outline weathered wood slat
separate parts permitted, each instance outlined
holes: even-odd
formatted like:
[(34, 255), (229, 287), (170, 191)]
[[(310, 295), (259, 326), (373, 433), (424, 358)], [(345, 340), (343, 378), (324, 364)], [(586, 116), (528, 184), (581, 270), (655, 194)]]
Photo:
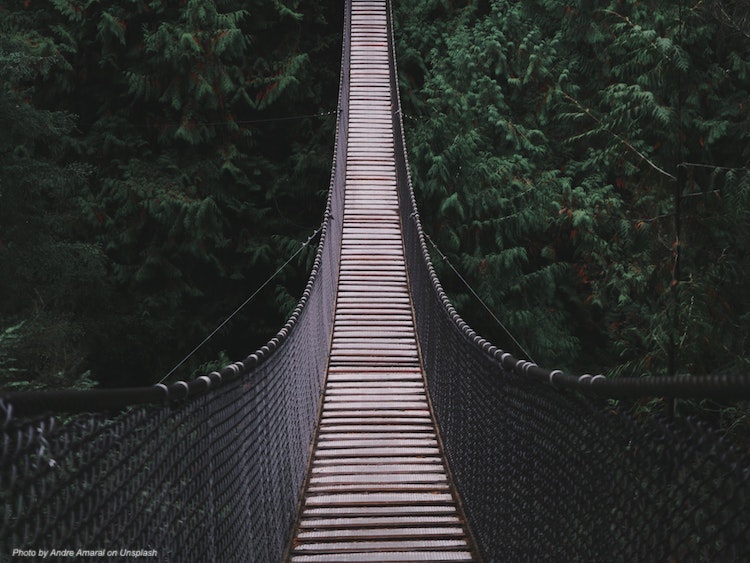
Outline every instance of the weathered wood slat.
[(346, 536), (339, 538), (335, 536), (336, 542), (335, 546), (328, 542), (301, 544), (298, 549), (300, 553), (309, 554), (315, 553), (324, 554), (330, 553), (341, 554), (346, 554), (350, 553), (355, 555), (378, 550), (383, 550), (394, 552), (419, 549), (423, 551), (434, 550), (460, 549), (464, 551), (468, 548), (466, 541), (461, 539), (434, 539), (412, 540), (388, 540), (379, 539), (363, 541), (355, 537), (355, 541), (346, 541)]
[(293, 555), (291, 559), (292, 563), (335, 563), (339, 562), (358, 563), (403, 563), (433, 561), (475, 561), (470, 551), (443, 552), (439, 551), (400, 551), (392, 552), (379, 549), (353, 553), (335, 553)]
[[(416, 392), (406, 392), (402, 390), (399, 392), (383, 393), (382, 390), (376, 390), (368, 389), (360, 391), (357, 387), (346, 391), (338, 390), (329, 390), (328, 393), (327, 401), (331, 403), (344, 402), (346, 403), (356, 401), (364, 402), (367, 401), (381, 402), (386, 401), (408, 401), (410, 402), (427, 400), (425, 394)], [(352, 395), (352, 391), (358, 392)], [(424, 405), (421, 401), (419, 405)]]
[(442, 459), (438, 456), (414, 456), (403, 455), (399, 456), (385, 456), (361, 457), (353, 456), (334, 459), (324, 459), (316, 458), (313, 463), (313, 467), (340, 467), (344, 470), (347, 470), (349, 465), (363, 465), (394, 464), (398, 465), (403, 464), (420, 464), (431, 465), (436, 464), (442, 467)]
[(451, 507), (455, 510), (454, 500), (450, 493), (444, 493), (422, 492), (418, 493), (408, 492), (391, 492), (387, 493), (350, 493), (315, 495), (310, 495), (306, 500), (306, 505), (312, 508), (354, 507), (395, 506), (401, 507), (408, 506), (432, 506)]
[(332, 516), (341, 517), (365, 517), (378, 516), (389, 517), (396, 516), (419, 517), (441, 515), (453, 515), (454, 507), (449, 504), (396, 504), (392, 503), (377, 505), (341, 505), (333, 507), (320, 506), (316, 507), (310, 507), (308, 511), (310, 518), (327, 518)]
[(323, 450), (332, 449), (357, 447), (358, 448), (389, 448), (412, 447), (437, 447), (437, 442), (435, 438), (426, 437), (426, 438), (407, 439), (403, 438), (351, 439), (341, 439), (319, 440), (318, 445), (318, 454), (322, 456)]
[(374, 473), (387, 472), (391, 474), (408, 473), (418, 471), (422, 474), (427, 474), (433, 472), (443, 473), (443, 469), (440, 464), (432, 463), (372, 463), (368, 464), (355, 464), (335, 466), (326, 466), (314, 465), (310, 475), (343, 475), (347, 474), (360, 475), (370, 473)]
[(375, 393), (380, 393), (384, 391), (401, 394), (416, 391), (424, 395), (424, 388), (421, 381), (390, 381), (384, 382), (380, 381), (354, 382), (331, 381), (326, 387), (326, 391), (329, 395), (346, 394), (350, 394), (352, 389), (362, 394)]
[(426, 393), (417, 344), (404, 257), (399, 211), (390, 78), (391, 70), (385, 2), (374, 0), (352, 0), (352, 18), (348, 115), (346, 181), (338, 292), (324, 401), (302, 510), (290, 551), (290, 561), (471, 561), (472, 556), (463, 524), (448, 479)]
[(314, 477), (310, 480), (311, 486), (328, 485), (342, 485), (365, 484), (369, 485), (378, 484), (397, 484), (434, 483), (447, 483), (446, 476), (441, 473), (423, 473), (419, 472), (409, 473), (368, 473), (362, 474), (344, 474)]
[(342, 483), (334, 485), (322, 485), (308, 484), (307, 495), (312, 495), (320, 493), (338, 493), (347, 492), (351, 493), (362, 492), (369, 493), (375, 490), (382, 492), (400, 492), (404, 491), (413, 492), (427, 491), (433, 493), (436, 491), (449, 491), (449, 485), (446, 483), (387, 483), (373, 482), (371, 483)]
[(367, 528), (407, 526), (423, 526), (452, 525), (456, 526), (461, 524), (459, 518), (453, 515), (447, 516), (397, 516), (345, 517), (312, 518), (302, 519), (300, 522), (300, 528), (322, 529), (331, 528)]
[(389, 413), (385, 416), (380, 417), (376, 416), (366, 416), (360, 412), (352, 416), (348, 416), (340, 412), (334, 413), (334, 417), (330, 412), (327, 417), (321, 421), (321, 427), (339, 425), (354, 424), (361, 425), (384, 426), (394, 424), (433, 424), (428, 413), (421, 418), (413, 413), (408, 416), (399, 416)]
[(299, 555), (294, 555), (291, 559), (292, 563), (335, 563), (339, 562), (358, 563), (403, 563), (433, 561), (475, 561), (470, 551), (442, 552), (426, 552), (422, 550), (413, 552), (403, 551), (392, 552), (381, 550), (372, 550), (366, 552), (354, 553)]
[[(389, 539), (405, 538), (417, 536), (428, 538), (449, 538), (464, 537), (463, 529), (459, 526), (441, 526), (439, 527), (411, 528), (398, 527), (400, 528), (373, 528), (309, 531), (303, 531), (298, 535), (298, 539), (312, 539), (323, 540), (331, 538), (348, 538), (361, 540), (370, 539), (378, 539), (382, 540)], [(462, 546), (466, 547), (466, 542), (464, 541)]]

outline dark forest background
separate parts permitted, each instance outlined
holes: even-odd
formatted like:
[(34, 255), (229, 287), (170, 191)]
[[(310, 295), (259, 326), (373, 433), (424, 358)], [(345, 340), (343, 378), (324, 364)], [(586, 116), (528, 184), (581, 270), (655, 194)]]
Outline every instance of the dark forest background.
[[(483, 1), (403, 0), (394, 2), (402, 100), (413, 179), (426, 231), (530, 355), (545, 366), (619, 376), (747, 372), (750, 353), (750, 3), (746, 0), (489, 0)], [(329, 180), (339, 72), (343, 2), (196, 0), (3, 0), (0, 19), (0, 386), (13, 389), (141, 385), (157, 381), (300, 247), (321, 221)], [(244, 356), (275, 334), (295, 305), (307, 277), (314, 250), (311, 246), (178, 373), (182, 377)], [(438, 274), (460, 312), (479, 333), (513, 352), (516, 346), (436, 254)]]
[[(299, 248), (321, 221), (329, 182), (338, 84), (343, 14), (341, 2), (189, 0), (33, 0), (5, 2), (0, 10), (0, 70), (3, 86), (0, 108), (0, 366), (5, 388), (144, 385), (159, 380)], [(313, 244), (176, 375), (185, 377), (205, 363), (245, 357), (279, 329), (302, 293), (314, 252)]]

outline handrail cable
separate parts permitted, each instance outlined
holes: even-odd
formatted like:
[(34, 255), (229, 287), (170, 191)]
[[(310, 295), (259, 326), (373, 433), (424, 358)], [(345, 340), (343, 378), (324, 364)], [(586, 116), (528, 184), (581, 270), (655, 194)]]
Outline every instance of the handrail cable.
[(290, 257), (268, 278), (238, 307), (227, 317), (207, 336), (196, 346), (159, 381), (158, 384), (162, 383), (180, 367), (229, 322), (261, 291), (294, 259), (302, 252), (322, 230), (325, 223), (323, 223), (304, 241), (301, 244), (300, 248)]
[(536, 362), (509, 330), (494, 313), (486, 303), (478, 294), (459, 271), (453, 265), (444, 253), (438, 247), (431, 237), (425, 233), (425, 237), (430, 243), (441, 258), (457, 276), (466, 287), (513, 342), (523, 354), (525, 354), (527, 359), (535, 363)]

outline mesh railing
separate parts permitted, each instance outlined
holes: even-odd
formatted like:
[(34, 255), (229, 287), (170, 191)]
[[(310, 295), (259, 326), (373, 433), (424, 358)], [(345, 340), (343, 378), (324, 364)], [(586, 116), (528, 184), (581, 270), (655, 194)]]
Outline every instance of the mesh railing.
[[(295, 511), (299, 488), (306, 469), (312, 421), (316, 420), (320, 375), (298, 369), (310, 358), (285, 353), (265, 368), (179, 404), (126, 407), (118, 416), (107, 413), (48, 416), (7, 422), (4, 428), (1, 499), (3, 510), (1, 554), (6, 557), (66, 553), (76, 560), (104, 555), (125, 556), (135, 552), (164, 561), (280, 561)], [(283, 372), (295, 375), (294, 379), (280, 376)]]
[[(0, 454), (0, 559), (67, 555), (79, 560), (136, 556), (168, 561), (277, 561), (282, 558), (297, 507), (317, 416), (330, 339), (342, 224), (345, 143), (337, 141), (330, 196), (316, 260), (303, 298), (286, 326), (268, 344), (247, 359), (191, 382), (133, 390), (4, 395), (0, 399), (3, 430)], [(456, 314), (442, 290), (429, 261), (409, 179), (399, 110), (394, 113), (400, 193), (406, 252), (420, 344), (431, 397), (448, 460), (479, 549), (489, 561), (514, 559), (653, 560), (742, 560), (750, 558), (750, 455), (709, 428), (689, 419), (668, 421), (653, 415), (634, 417), (597, 398), (648, 395), (749, 398), (750, 384), (741, 378), (711, 378), (673, 382), (575, 377), (519, 361), (479, 338)], [(343, 138), (348, 111), (340, 102), (337, 139)], [(348, 70), (343, 64), (340, 100), (348, 98)], [(343, 60), (348, 60), (348, 44), (344, 41)]]
[[(458, 315), (445, 295), (431, 265), (409, 175), (399, 103), (393, 117), (397, 143), (396, 154), (405, 250), (418, 334), (430, 396), (451, 472), (479, 550), (487, 561), (541, 560), (628, 561), (750, 560), (750, 452), (729, 441), (715, 430), (692, 419), (667, 420), (653, 413), (634, 417), (605, 399), (654, 396), (710, 398), (722, 400), (750, 399), (749, 377), (713, 377), (673, 380), (658, 378), (607, 379), (600, 375), (575, 377), (518, 360), (477, 336)], [(392, 78), (393, 95), (398, 96), (394, 67)]]
[[(335, 151), (330, 191), (317, 254), (304, 295), (286, 325), (268, 344), (244, 360), (192, 381), (139, 389), (0, 394), (0, 423), (2, 427), (0, 467), (0, 560), (20, 560), (28, 557), (78, 560), (131, 557), (155, 558), (160, 561), (281, 561), (296, 515), (317, 420), (332, 330), (342, 229), (346, 147), (347, 108), (340, 103), (348, 98), (348, 67), (342, 63)], [(342, 60), (349, 59), (349, 44), (344, 40)]]

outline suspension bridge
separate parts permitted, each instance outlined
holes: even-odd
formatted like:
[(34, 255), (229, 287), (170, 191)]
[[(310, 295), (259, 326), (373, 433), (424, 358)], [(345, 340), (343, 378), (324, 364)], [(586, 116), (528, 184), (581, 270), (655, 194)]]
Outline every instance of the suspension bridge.
[(350, 0), (346, 7), (336, 139), (330, 189), (316, 258), (303, 297), (284, 327), (267, 344), (243, 360), (191, 381), (133, 389), (0, 394), (3, 435), (0, 456), (0, 559), (32, 559), (48, 555), (77, 560), (136, 557), (162, 561), (390, 561), (621, 560), (746, 560), (750, 558), (750, 453), (698, 421), (637, 414), (610, 401), (645, 397), (700, 398), (729, 402), (750, 398), (749, 380), (729, 377), (611, 379), (549, 370), (500, 350), (473, 332), (450, 305), (431, 266), (409, 177), (397, 86), (390, 3), (386, 0)]

